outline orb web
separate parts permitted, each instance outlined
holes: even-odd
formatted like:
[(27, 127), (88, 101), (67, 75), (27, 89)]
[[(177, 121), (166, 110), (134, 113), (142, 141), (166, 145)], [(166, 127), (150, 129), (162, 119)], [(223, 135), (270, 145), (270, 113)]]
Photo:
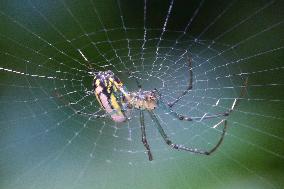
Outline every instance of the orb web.
[[(248, 175), (268, 187), (277, 187), (279, 183), (265, 174), (255, 165), (243, 158), (244, 154), (253, 151), (258, 154), (258, 162), (265, 162), (269, 157), (283, 162), (283, 137), (280, 126), (283, 122), (283, 78), (281, 60), (283, 60), (283, 41), (280, 34), (283, 29), (283, 13), (279, 10), (283, 7), (279, 1), (263, 1), (248, 3), (235, 1), (223, 2), (218, 5), (207, 1), (183, 2), (174, 0), (156, 3), (148, 0), (138, 1), (132, 4), (125, 0), (117, 1), (64, 1), (44, 2), (30, 0), (23, 2), (10, 2), (0, 10), (1, 22), (0, 39), (3, 46), (0, 51), (1, 61), (0, 71), (1, 135), (1, 166), (5, 172), (3, 182), (4, 188), (8, 186), (30, 188), (37, 188), (42, 182), (47, 189), (54, 180), (56, 186), (82, 186), (89, 187), (86, 182), (95, 183), (90, 177), (103, 178), (102, 172), (106, 167), (110, 170), (117, 168), (121, 165), (125, 169), (131, 167), (133, 175), (139, 175), (138, 167), (145, 169), (149, 166), (163, 167), (168, 164), (183, 173), (182, 162), (195, 161), (198, 165), (189, 165), (192, 169), (197, 168), (202, 170), (221, 186), (226, 186), (215, 171), (216, 166), (204, 161), (208, 158), (173, 150), (165, 144), (149, 116), (145, 113), (145, 120), (147, 136), (154, 158), (154, 162), (149, 162), (141, 139), (139, 116), (139, 111), (132, 111), (130, 120), (125, 123), (116, 123), (108, 118), (98, 118), (76, 114), (76, 110), (92, 114), (104, 113), (93, 93), (93, 80), (92, 71), (112, 70), (123, 82), (129, 91), (138, 90), (135, 80), (140, 82), (144, 90), (158, 89), (166, 102), (173, 102), (187, 88), (189, 79), (189, 57), (192, 61), (193, 87), (174, 107), (176, 112), (194, 117), (228, 111), (244, 86), (244, 81), (248, 79), (245, 96), (229, 117), (189, 122), (181, 121), (170, 115), (168, 111), (160, 107), (156, 111), (159, 120), (169, 137), (177, 143), (202, 149), (209, 149), (214, 146), (222, 132), (222, 127), (213, 127), (223, 119), (228, 119), (229, 128), (223, 144), (214, 156), (212, 162), (219, 164), (225, 163), (237, 167), (235, 172)], [(96, 183), (103, 188), (111, 188), (111, 184), (103, 182)], [(181, 176), (180, 180), (185, 180), (186, 176)], [(232, 173), (227, 168), (225, 173)]]

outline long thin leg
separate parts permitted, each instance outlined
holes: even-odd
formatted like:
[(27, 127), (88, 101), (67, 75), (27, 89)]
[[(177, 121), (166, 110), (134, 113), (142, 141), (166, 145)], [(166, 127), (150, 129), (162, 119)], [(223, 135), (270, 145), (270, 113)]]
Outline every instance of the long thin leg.
[[(139, 90), (142, 89), (142, 85), (141, 84), (136, 77), (135, 80), (137, 86)], [(134, 78), (134, 76), (133, 76), (131, 71), (128, 69), (127, 72), (129, 76)]]
[(162, 104), (167, 111), (173, 116), (180, 120), (191, 121), (192, 121), (196, 120), (201, 121), (205, 119), (209, 119), (214, 118), (225, 116), (229, 116), (232, 111), (236, 108), (240, 101), (244, 96), (245, 95), (248, 82), (248, 78), (245, 79), (242, 89), (238, 98), (235, 98), (233, 103), (231, 107), (228, 111), (214, 114), (211, 115), (205, 114), (203, 116), (193, 117), (183, 115), (176, 112), (169, 107), (164, 103), (162, 99), (160, 99), (161, 104)]
[(186, 90), (180, 95), (172, 102), (168, 103), (169, 108), (170, 107), (173, 107), (178, 101), (182, 99), (182, 97), (184, 97), (192, 88), (193, 77), (192, 66), (192, 61), (191, 57), (188, 57), (189, 74), (189, 83)]
[(92, 65), (87, 58), (79, 48), (78, 51), (85, 61), (86, 61), (88, 69), (89, 69), (93, 72), (91, 72), (93, 75), (94, 69)]
[(221, 121), (213, 127), (216, 127), (223, 123), (224, 121), (224, 125), (222, 134), (219, 140), (215, 146), (211, 149), (207, 151), (205, 150), (201, 150), (196, 148), (188, 147), (181, 145), (173, 143), (166, 134), (163, 129), (161, 125), (153, 111), (148, 111), (152, 119), (155, 123), (155, 125), (163, 139), (164, 139), (165, 143), (174, 149), (178, 150), (182, 150), (198, 154), (209, 155), (216, 151), (221, 144), (224, 138), (226, 132), (227, 126), (227, 120), (223, 120)]
[(149, 161), (152, 161), (153, 159), (152, 153), (151, 152), (150, 147), (147, 141), (145, 127), (144, 118), (144, 114), (143, 110), (140, 110), (140, 122), (142, 137), (142, 142), (144, 145), (146, 149), (148, 155)]

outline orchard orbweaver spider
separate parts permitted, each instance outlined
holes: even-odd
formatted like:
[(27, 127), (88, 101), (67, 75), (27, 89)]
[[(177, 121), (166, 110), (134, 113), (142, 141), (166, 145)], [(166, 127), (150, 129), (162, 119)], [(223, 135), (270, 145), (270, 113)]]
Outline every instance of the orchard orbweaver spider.
[[(144, 111), (147, 111), (154, 122), (156, 127), (166, 144), (172, 148), (178, 150), (182, 150), (198, 154), (209, 155), (213, 153), (221, 144), (225, 135), (227, 127), (227, 120), (225, 119), (221, 120), (220, 122), (213, 126), (215, 128), (223, 123), (224, 125), (222, 133), (220, 138), (215, 146), (209, 150), (202, 150), (173, 143), (168, 137), (154, 112), (155, 108), (161, 105), (168, 111), (170, 115), (182, 121), (189, 121), (209, 119), (224, 116), (228, 116), (235, 108), (239, 104), (239, 100), (244, 96), (248, 79), (245, 80), (239, 97), (234, 99), (234, 101), (231, 107), (228, 111), (210, 115), (205, 114), (205, 115), (198, 117), (191, 117), (182, 115), (176, 112), (172, 109), (174, 105), (184, 97), (192, 88), (193, 73), (192, 72), (192, 62), (191, 58), (188, 58), (189, 74), (189, 83), (186, 90), (180, 95), (173, 102), (167, 103), (164, 102), (160, 93), (157, 89), (149, 90), (143, 90), (141, 85), (136, 78), (138, 89), (137, 91), (129, 92), (118, 77), (110, 70), (107, 71), (91, 72), (94, 76), (93, 89), (92, 93), (94, 93), (100, 105), (106, 113), (102, 115), (92, 114), (78, 111), (71, 106), (68, 106), (77, 114), (84, 115), (89, 117), (100, 118), (110, 117), (115, 122), (126, 122), (130, 117), (130, 111), (135, 109), (140, 111), (140, 125), (142, 136), (142, 142), (146, 149), (150, 161), (153, 160), (153, 156), (151, 152), (150, 147), (147, 141), (144, 118)], [(62, 100), (66, 104), (70, 105), (70, 102), (66, 102), (57, 92), (56, 96)], [(87, 59), (80, 50), (78, 51), (88, 63)]]

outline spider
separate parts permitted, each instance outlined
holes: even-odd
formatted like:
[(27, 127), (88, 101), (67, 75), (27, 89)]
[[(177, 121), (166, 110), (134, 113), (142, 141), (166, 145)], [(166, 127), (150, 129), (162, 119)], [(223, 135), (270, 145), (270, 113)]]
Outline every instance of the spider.
[[(204, 150), (173, 143), (164, 130), (157, 117), (154, 110), (159, 106), (162, 106), (172, 116), (181, 121), (192, 121), (196, 120), (201, 121), (205, 119), (218, 118), (216, 117), (228, 116), (235, 108), (238, 104), (240, 99), (244, 96), (248, 78), (246, 79), (243, 86), (239, 97), (234, 99), (232, 106), (228, 111), (210, 115), (205, 114), (205, 115), (198, 117), (192, 117), (183, 115), (176, 112), (173, 109), (176, 103), (180, 101), (192, 88), (193, 75), (192, 68), (192, 59), (188, 57), (189, 77), (188, 86), (174, 101), (167, 103), (163, 100), (162, 94), (156, 88), (152, 90), (143, 90), (141, 85), (137, 79), (136, 80), (138, 90), (129, 92), (122, 82), (111, 70), (95, 72), (91, 72), (94, 76), (92, 93), (94, 93), (100, 105), (105, 112), (105, 114), (101, 115), (76, 110), (73, 106), (68, 106), (77, 114), (97, 118), (103, 118), (110, 117), (115, 122), (124, 122), (131, 118), (130, 113), (133, 109), (139, 110), (140, 114), (140, 125), (142, 136), (142, 141), (147, 153), (149, 161), (153, 161), (153, 156), (147, 140), (144, 118), (144, 111), (148, 112), (156, 128), (167, 145), (168, 145), (173, 149), (186, 151), (197, 154), (209, 155), (216, 151), (223, 141), (227, 128), (227, 120), (225, 119), (221, 120), (220, 122), (213, 126), (215, 128), (222, 124), (224, 124), (221, 136), (213, 148), (208, 150)], [(56, 96), (60, 98), (66, 104), (70, 105), (71, 103), (65, 101), (57, 92)], [(83, 54), (79, 51), (86, 61), (87, 60)]]

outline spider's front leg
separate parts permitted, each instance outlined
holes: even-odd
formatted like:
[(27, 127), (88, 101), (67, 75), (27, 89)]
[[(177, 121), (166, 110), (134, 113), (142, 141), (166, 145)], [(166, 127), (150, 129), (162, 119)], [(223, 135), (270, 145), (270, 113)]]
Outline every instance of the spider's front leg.
[(189, 83), (186, 90), (181, 94), (172, 102), (168, 103), (167, 105), (171, 108), (187, 94), (192, 88), (193, 77), (192, 66), (192, 58), (190, 57), (188, 57), (188, 61), (189, 73), (189, 81), (188, 81)]
[(216, 151), (223, 141), (227, 128), (227, 120), (222, 120), (217, 124), (213, 127), (216, 127), (224, 123), (222, 134), (219, 140), (215, 146), (209, 150), (201, 150), (196, 148), (188, 147), (178, 144), (173, 143), (169, 138), (162, 127), (157, 117), (154, 112), (149, 110), (150, 111), (148, 111), (152, 119), (155, 123), (155, 125), (166, 144), (173, 148), (173, 149), (186, 151), (198, 154), (207, 155), (209, 155)]
[(239, 104), (241, 99), (243, 99), (244, 96), (246, 92), (246, 90), (248, 83), (248, 79), (247, 77), (243, 84), (239, 97), (234, 99), (233, 103), (230, 109), (224, 112), (222, 112), (214, 114), (209, 115), (206, 113), (202, 116), (192, 117), (183, 115), (176, 112), (170, 107), (169, 108), (161, 98), (160, 100), (161, 104), (167, 109), (170, 114), (171, 115), (175, 117), (180, 120), (189, 121), (201, 121), (205, 119), (209, 119), (214, 118), (225, 116), (229, 116)]
[(140, 121), (142, 136), (142, 142), (144, 145), (146, 149), (148, 155), (149, 161), (152, 161), (153, 159), (152, 153), (151, 152), (150, 147), (147, 141), (145, 127), (144, 118), (144, 114), (143, 110), (140, 110)]

